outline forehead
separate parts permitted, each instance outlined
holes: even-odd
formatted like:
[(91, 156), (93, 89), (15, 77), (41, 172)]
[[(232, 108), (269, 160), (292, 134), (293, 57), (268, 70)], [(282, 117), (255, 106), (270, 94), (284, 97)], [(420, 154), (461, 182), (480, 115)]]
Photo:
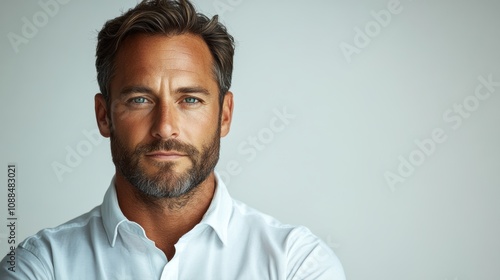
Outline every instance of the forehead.
[(115, 58), (115, 71), (111, 86), (113, 87), (113, 83), (131, 81), (138, 79), (159, 77), (184, 76), (190, 75), (192, 78), (203, 80), (209, 79), (214, 80), (212, 69), (212, 56), (208, 47), (204, 41), (200, 36), (189, 34), (175, 35), (173, 36), (159, 35), (135, 34), (127, 37), (119, 48)]

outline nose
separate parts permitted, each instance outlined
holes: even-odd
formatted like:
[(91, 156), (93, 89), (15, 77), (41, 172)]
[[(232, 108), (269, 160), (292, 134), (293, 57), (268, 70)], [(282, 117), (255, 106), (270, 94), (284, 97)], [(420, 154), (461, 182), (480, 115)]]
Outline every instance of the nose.
[(166, 104), (160, 104), (155, 108), (155, 112), (153, 115), (154, 120), (151, 128), (151, 132), (152, 136), (158, 139), (173, 139), (179, 137), (178, 122), (178, 116), (175, 110), (172, 105)]

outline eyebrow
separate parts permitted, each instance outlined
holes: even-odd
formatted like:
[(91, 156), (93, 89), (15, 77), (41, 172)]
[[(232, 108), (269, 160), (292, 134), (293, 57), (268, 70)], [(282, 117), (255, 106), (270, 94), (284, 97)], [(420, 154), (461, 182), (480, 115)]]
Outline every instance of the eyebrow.
[[(120, 96), (124, 96), (135, 93), (139, 93), (154, 94), (154, 92), (151, 88), (144, 86), (127, 86), (120, 91)], [(196, 86), (192, 86), (194, 87), (182, 87), (175, 89), (175, 93), (178, 94), (185, 94), (200, 93), (205, 95), (209, 95), (210, 93), (208, 90), (202, 87)]]
[(151, 88), (144, 86), (127, 86), (120, 91), (120, 96), (124, 96), (135, 93), (142, 93), (153, 94), (154, 92)]
[(197, 86), (193, 87), (181, 87), (176, 89), (175, 92), (181, 94), (200, 93), (205, 95), (209, 95), (210, 93), (208, 90), (202, 87), (198, 87)]

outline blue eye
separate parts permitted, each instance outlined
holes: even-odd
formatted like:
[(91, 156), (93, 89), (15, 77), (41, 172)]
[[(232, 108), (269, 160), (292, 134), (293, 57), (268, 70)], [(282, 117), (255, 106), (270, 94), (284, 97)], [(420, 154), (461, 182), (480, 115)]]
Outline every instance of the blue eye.
[(191, 104), (193, 104), (199, 102), (197, 98), (192, 97), (188, 97), (184, 99), (185, 102)]
[(140, 104), (148, 102), (147, 101), (147, 99), (143, 97), (135, 97), (137, 98), (133, 98), (131, 101), (131, 102)]

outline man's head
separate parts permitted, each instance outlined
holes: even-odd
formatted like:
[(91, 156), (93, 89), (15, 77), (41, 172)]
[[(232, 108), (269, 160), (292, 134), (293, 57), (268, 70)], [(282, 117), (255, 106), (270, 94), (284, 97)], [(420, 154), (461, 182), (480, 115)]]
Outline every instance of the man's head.
[(232, 64), (234, 50), (232, 38), (215, 18), (211, 20), (197, 13), (188, 1), (158, 1), (142, 1), (138, 6), (119, 17), (106, 23), (98, 35), (97, 57), (96, 64), (101, 94), (96, 95), (96, 116), (102, 136), (111, 137), (111, 150), (117, 173), (149, 198), (179, 197), (187, 194), (207, 178), (217, 163), (219, 154), (220, 138), (228, 133), (232, 115), (232, 94), (228, 91), (231, 82)]
[(193, 34), (201, 37), (207, 45), (213, 58), (213, 74), (218, 83), (221, 103), (226, 92), (230, 89), (233, 69), (234, 43), (233, 37), (229, 34), (224, 26), (219, 22), (217, 15), (210, 19), (204, 15), (197, 12), (191, 3), (186, 0), (144, 0), (134, 8), (114, 19), (107, 22), (99, 33), (96, 54), (96, 62), (97, 78), (100, 90), (106, 100), (109, 100), (109, 85), (116, 68), (114, 61), (117, 52), (123, 41), (130, 35), (140, 33), (144, 34), (173, 36), (184, 34)]

